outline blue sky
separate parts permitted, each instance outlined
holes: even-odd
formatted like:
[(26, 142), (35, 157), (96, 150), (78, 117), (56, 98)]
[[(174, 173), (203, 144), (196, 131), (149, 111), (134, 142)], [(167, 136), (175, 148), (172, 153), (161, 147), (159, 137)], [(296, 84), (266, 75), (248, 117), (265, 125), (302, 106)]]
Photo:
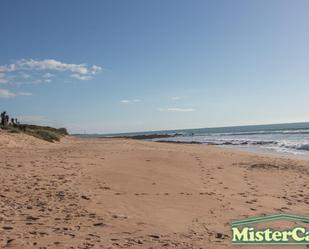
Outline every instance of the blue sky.
[(287, 122), (309, 121), (309, 30), (309, 2), (305, 0), (251, 0), (221, 0), (217, 1), (193, 0), (120, 1), (116, 0), (78, 1), (2, 0), (0, 6), (0, 108), (26, 122), (68, 127), (71, 132), (118, 132), (256, 124)]

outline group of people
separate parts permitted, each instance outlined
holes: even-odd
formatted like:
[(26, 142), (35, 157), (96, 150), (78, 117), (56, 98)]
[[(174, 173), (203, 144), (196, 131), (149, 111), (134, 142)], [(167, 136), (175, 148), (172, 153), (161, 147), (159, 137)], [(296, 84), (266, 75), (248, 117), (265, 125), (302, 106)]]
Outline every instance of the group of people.
[(3, 111), (0, 116), (1, 120), (1, 125), (2, 127), (6, 127), (10, 125), (14, 126), (18, 126), (19, 124), (19, 122), (17, 118), (11, 118), (10, 120), (10, 118), (6, 111)]

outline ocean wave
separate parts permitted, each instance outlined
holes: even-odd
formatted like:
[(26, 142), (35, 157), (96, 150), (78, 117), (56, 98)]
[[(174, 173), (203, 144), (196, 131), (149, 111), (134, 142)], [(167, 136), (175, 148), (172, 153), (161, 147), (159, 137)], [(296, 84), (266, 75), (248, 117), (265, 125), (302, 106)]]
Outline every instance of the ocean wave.
[(309, 143), (294, 142), (280, 141), (267, 141), (259, 140), (261, 141), (245, 140), (227, 140), (222, 141), (217, 140), (219, 141), (207, 141), (203, 142), (206, 144), (213, 145), (242, 146), (244, 145), (251, 146), (262, 146), (260, 147), (268, 146), (265, 148), (274, 149), (275, 149), (279, 147), (287, 149), (298, 150), (305, 151), (309, 151)]
[(289, 149), (299, 150), (308, 151), (309, 151), (309, 143), (296, 143), (286, 142), (282, 142), (278, 144), (280, 145), (278, 146), (283, 147)]
[(221, 146), (237, 146), (241, 148), (257, 150), (264, 149), (282, 153), (303, 154), (309, 154), (309, 134), (308, 123), (307, 127), (282, 129), (278, 128), (274, 129), (248, 130), (223, 130), (217, 131), (197, 130), (193, 130), (177, 132), (177, 136), (164, 139), (166, 141), (192, 143), (198, 143)]
[[(197, 142), (210, 145), (274, 145), (278, 144), (278, 142), (274, 140), (262, 140), (244, 139), (240, 139), (220, 138), (215, 138), (203, 136), (204, 137), (195, 136), (191, 137), (185, 136), (181, 137), (180, 136), (176, 137), (172, 137), (158, 140), (163, 141), (186, 142)], [(158, 139), (153, 139), (155, 140), (153, 141), (157, 141)]]
[(309, 144), (304, 144), (306, 145), (302, 145), (297, 148), (299, 150), (304, 150), (309, 151)]
[(182, 142), (191, 143), (200, 143), (210, 145), (223, 146), (227, 146), (252, 147), (252, 148), (256, 147), (274, 150), (280, 152), (286, 152), (290, 153), (297, 154), (297, 151), (301, 153), (302, 152), (309, 152), (309, 140), (298, 141), (280, 140), (263, 140), (255, 139), (257, 140), (249, 139), (241, 139), (225, 138), (206, 136), (203, 137), (199, 136), (187, 136), (185, 137), (177, 137), (162, 139), (159, 140), (162, 141)]
[(277, 141), (262, 141), (244, 140), (221, 140), (207, 141), (207, 140), (202, 142), (205, 144), (212, 145), (247, 145), (261, 145), (259, 146), (266, 145), (274, 145), (278, 143)]
[(309, 134), (309, 130), (308, 129), (304, 129), (302, 130), (298, 129), (296, 130), (275, 130), (269, 131), (271, 130), (254, 131), (234, 132), (220, 132), (202, 133), (198, 133), (200, 132), (194, 133), (193, 132), (186, 134), (187, 133), (180, 134), (183, 136), (232, 136), (251, 135), (269, 135), (273, 134), (275, 135), (280, 134), (287, 135), (292, 134), (290, 135), (303, 134)]

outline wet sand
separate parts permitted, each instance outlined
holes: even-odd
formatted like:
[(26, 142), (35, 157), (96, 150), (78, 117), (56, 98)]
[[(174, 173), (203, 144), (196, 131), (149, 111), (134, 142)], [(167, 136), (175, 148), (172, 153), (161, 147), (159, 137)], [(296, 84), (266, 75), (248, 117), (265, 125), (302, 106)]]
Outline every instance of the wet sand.
[(52, 144), (22, 134), (8, 134), (0, 131), (0, 246), (12, 248), (191, 248), (238, 248), (231, 245), (230, 221), (255, 216), (283, 212), (307, 215), (309, 210), (309, 161), (292, 159), (286, 157), (262, 155), (196, 144), (171, 144), (122, 139), (79, 139), (70, 137), (64, 138), (61, 142)]

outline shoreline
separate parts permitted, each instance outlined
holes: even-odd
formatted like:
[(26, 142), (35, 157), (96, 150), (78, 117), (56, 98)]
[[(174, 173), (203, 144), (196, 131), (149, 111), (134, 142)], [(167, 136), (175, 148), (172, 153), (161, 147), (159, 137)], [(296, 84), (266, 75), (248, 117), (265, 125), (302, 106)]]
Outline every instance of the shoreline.
[(127, 136), (93, 136), (71, 135), (77, 137), (84, 139), (93, 139), (98, 138), (102, 139), (106, 138), (117, 139), (129, 139), (147, 141), (176, 144), (196, 144), (205, 145), (216, 146), (220, 148), (227, 148), (238, 149), (236, 150), (251, 152), (260, 154), (271, 155), (277, 155), (287, 157), (302, 159), (309, 159), (309, 152), (306, 150), (296, 149), (288, 151), (281, 151), (275, 148), (259, 146), (259, 142), (257, 145), (248, 145), (250, 144), (244, 145), (241, 144), (237, 145), (232, 145), (231, 143), (223, 144), (218, 144), (214, 142), (187, 141), (181, 140), (162, 140), (160, 139), (179, 137), (182, 135), (178, 133), (173, 134), (147, 134)]
[[(191, 144), (209, 146), (213, 146), (220, 149), (228, 149), (235, 150), (239, 152), (244, 152), (252, 154), (255, 154), (263, 156), (270, 156), (281, 157), (299, 160), (309, 160), (309, 155), (288, 153), (289, 152), (279, 152), (274, 150), (261, 148), (249, 147), (245, 148), (240, 146), (234, 145), (236, 146), (228, 145), (224, 145), (208, 144), (200, 142), (192, 141), (188, 142), (184, 141), (171, 141), (165, 140), (167, 141), (161, 140), (154, 141), (148, 140), (142, 140), (145, 141), (154, 142), (158, 143), (177, 144)], [(116, 139), (118, 137), (112, 137), (112, 139)]]
[(0, 161), (0, 179), (1, 183), (0, 196), (0, 245), (12, 248), (33, 248), (46, 247), (50, 248), (87, 247), (112, 249), (128, 247), (135, 248), (234, 248), (230, 240), (230, 221), (255, 216), (284, 212), (305, 215), (309, 202), (309, 161), (264, 155), (213, 146), (201, 146), (197, 144), (177, 144), (118, 138), (82, 139), (70, 136), (62, 138), (60, 142), (50, 143), (22, 134), (0, 134), (0, 156), (6, 160)]

